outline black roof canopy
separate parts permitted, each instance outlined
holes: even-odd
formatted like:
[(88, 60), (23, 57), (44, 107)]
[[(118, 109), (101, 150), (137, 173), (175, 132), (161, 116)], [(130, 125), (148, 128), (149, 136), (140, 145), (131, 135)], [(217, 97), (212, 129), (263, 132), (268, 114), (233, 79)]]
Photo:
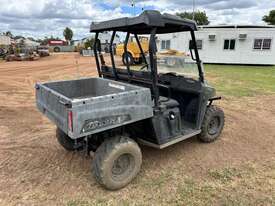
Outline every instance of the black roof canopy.
[(129, 32), (133, 34), (150, 34), (152, 29), (156, 26), (158, 34), (165, 33), (169, 33), (185, 31), (197, 30), (197, 26), (195, 22), (191, 20), (183, 19), (177, 16), (168, 14), (161, 14), (159, 11), (149, 10), (145, 11), (139, 16), (130, 18), (126, 17), (102, 22), (98, 23), (92, 23), (90, 29), (91, 32), (115, 31), (122, 32)]

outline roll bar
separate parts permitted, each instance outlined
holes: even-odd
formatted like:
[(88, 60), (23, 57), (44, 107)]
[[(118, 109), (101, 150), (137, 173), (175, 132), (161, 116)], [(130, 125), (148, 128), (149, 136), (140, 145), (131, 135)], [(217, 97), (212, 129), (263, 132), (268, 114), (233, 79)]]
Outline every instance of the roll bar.
[(126, 58), (126, 63), (127, 71), (129, 76), (133, 76), (132, 75), (130, 68), (128, 56), (128, 52), (127, 48), (130, 36), (130, 32), (127, 32), (127, 33), (124, 45), (124, 54), (127, 55)]
[(115, 64), (113, 49), (113, 44), (116, 33), (116, 31), (113, 31), (111, 39), (109, 48), (110, 54), (112, 65), (113, 73), (115, 77), (115, 80), (119, 79), (118, 78), (117, 72)]
[[(136, 40), (143, 59), (145, 63), (150, 67), (151, 72), (151, 77), (152, 93), (154, 100), (155, 108), (159, 107), (159, 87), (161, 86), (158, 82), (157, 56), (156, 54), (157, 52), (156, 41), (157, 27), (153, 27), (151, 30), (149, 44), (149, 54), (150, 64), (148, 65), (145, 55), (140, 42), (138, 38), (138, 34), (134, 32), (134, 36)], [(94, 54), (96, 61), (97, 69), (99, 77), (102, 77), (102, 73), (101, 66), (106, 66), (103, 55), (101, 53), (101, 47), (99, 38), (99, 32), (96, 32), (95, 37), (94, 50)], [(192, 57), (196, 61), (199, 73), (200, 82), (204, 82), (204, 75), (200, 58), (199, 53), (197, 48), (197, 44), (194, 31), (190, 30), (191, 36), (194, 45), (195, 59), (192, 53)], [(110, 53), (112, 65), (113, 74), (116, 80), (120, 79), (116, 68), (113, 49), (113, 44), (116, 33), (116, 31), (113, 31), (110, 43)], [(134, 77), (130, 69), (129, 60), (130, 59), (126, 58), (126, 64), (128, 77), (128, 81), (131, 81), (133, 79), (137, 80), (139, 78)], [(131, 32), (127, 32), (127, 33), (124, 45), (124, 53), (126, 54), (128, 53), (127, 48)], [(100, 61), (98, 60), (100, 56)]]
[(157, 29), (155, 28), (154, 27), (151, 31), (151, 33), (149, 43), (149, 52), (150, 64), (152, 83), (152, 87), (154, 99), (155, 107), (158, 107), (159, 105), (159, 89), (157, 85), (158, 84), (158, 80), (157, 63), (157, 58), (156, 54), (157, 50), (156, 45), (156, 33)]
[(98, 38), (99, 34), (100, 33), (96, 32), (95, 37), (94, 46), (93, 44), (94, 49), (93, 47), (94, 51), (94, 54), (96, 62), (97, 69), (99, 77), (102, 77), (101, 68), (98, 57), (98, 51), (97, 53), (98, 45)]
[(135, 38), (137, 43), (142, 56), (143, 60), (144, 61), (146, 65), (148, 65), (144, 52), (140, 42), (137, 34), (134, 34)]
[(194, 46), (195, 55), (195, 59), (194, 60), (196, 61), (199, 73), (200, 81), (203, 82), (204, 82), (204, 75), (202, 67), (202, 63), (200, 59), (198, 50), (197, 46), (197, 42), (195, 37), (195, 33), (192, 29), (190, 32), (191, 32), (191, 36)]

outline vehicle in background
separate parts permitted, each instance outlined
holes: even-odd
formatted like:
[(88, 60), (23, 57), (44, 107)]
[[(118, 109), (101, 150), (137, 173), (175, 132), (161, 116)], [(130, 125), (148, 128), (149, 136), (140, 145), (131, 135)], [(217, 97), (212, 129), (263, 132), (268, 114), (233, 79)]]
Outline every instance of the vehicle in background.
[(37, 51), (36, 51), (39, 56), (42, 57), (50, 56), (49, 47), (47, 46), (38, 46), (37, 49)]
[(0, 48), (0, 58), (4, 59), (6, 56), (8, 52), (8, 50), (4, 48)]
[(131, 36), (127, 44), (127, 48), (125, 51), (125, 45), (124, 43), (120, 44), (117, 45), (116, 50), (116, 55), (121, 56), (123, 64), (126, 65), (126, 58), (128, 58), (128, 64), (130, 65), (137, 64), (141, 64), (143, 59), (141, 50), (142, 49), (145, 55), (148, 54), (149, 48), (149, 41), (148, 37), (142, 36), (139, 37), (140, 45), (135, 41), (135, 37), (133, 36)]
[(6, 61), (31, 61), (38, 60), (40, 57), (38, 53), (37, 53), (35, 49), (27, 48), (17, 48), (11, 47), (8, 52), (5, 58)]
[(36, 53), (20, 53), (18, 54), (10, 54), (5, 57), (5, 58), (7, 62), (12, 61), (32, 61), (37, 60), (39, 59), (39, 55)]
[(75, 46), (69, 45), (65, 41), (61, 40), (50, 40), (48, 43), (49, 49), (50, 51), (58, 53), (59, 52), (74, 52), (75, 50)]

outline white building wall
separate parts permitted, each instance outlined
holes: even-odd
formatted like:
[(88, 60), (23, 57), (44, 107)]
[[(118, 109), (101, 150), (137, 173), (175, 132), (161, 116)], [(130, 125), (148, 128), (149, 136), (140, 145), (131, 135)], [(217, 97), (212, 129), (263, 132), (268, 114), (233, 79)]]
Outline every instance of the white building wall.
[[(275, 28), (204, 28), (196, 32), (196, 40), (203, 40), (203, 45), (201, 50), (199, 50), (200, 57), (204, 63), (210, 63), (238, 64), (258, 64), (275, 65)], [(189, 54), (189, 42), (191, 39), (189, 32), (180, 32), (182, 33), (159, 35), (158, 38), (158, 47), (161, 52), (161, 40), (171, 40), (171, 49), (176, 49), (183, 52)], [(253, 49), (254, 41), (257, 38), (268, 38), (272, 39), (271, 46), (270, 50), (257, 50)], [(236, 39), (235, 50), (224, 50), (224, 39)], [(216, 34), (216, 41), (210, 41), (208, 36), (211, 34)], [(247, 34), (247, 38), (244, 40), (239, 40), (239, 34)]]
[(0, 45), (2, 45), (6, 46), (11, 45), (11, 38), (7, 36), (3, 35), (0, 35)]
[[(101, 33), (99, 34), (99, 38), (102, 44), (106, 43), (110, 43), (112, 35), (110, 32), (104, 32), (106, 33)], [(116, 35), (114, 39), (114, 44), (119, 44), (120, 41), (118, 37)]]

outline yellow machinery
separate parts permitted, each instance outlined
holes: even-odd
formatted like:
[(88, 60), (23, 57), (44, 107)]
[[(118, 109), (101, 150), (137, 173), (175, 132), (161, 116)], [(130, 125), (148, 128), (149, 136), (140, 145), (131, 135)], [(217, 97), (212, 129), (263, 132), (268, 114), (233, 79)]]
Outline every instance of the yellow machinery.
[[(128, 55), (124, 53), (124, 44), (118, 44), (116, 48), (116, 55), (121, 56), (123, 64), (126, 65), (126, 59), (128, 56), (128, 61), (129, 65), (136, 64), (141, 64), (142, 62), (142, 57), (141, 52), (137, 43), (134, 37), (130, 37), (129, 41), (127, 45), (127, 49)], [(139, 39), (142, 49), (146, 56), (147, 52), (148, 54), (149, 48), (149, 41), (148, 37), (142, 36), (138, 38)]]
[(170, 50), (161, 51), (163, 52), (158, 52), (157, 55), (162, 56), (185, 56), (187, 55), (183, 52), (181, 52), (177, 50), (169, 49)]

